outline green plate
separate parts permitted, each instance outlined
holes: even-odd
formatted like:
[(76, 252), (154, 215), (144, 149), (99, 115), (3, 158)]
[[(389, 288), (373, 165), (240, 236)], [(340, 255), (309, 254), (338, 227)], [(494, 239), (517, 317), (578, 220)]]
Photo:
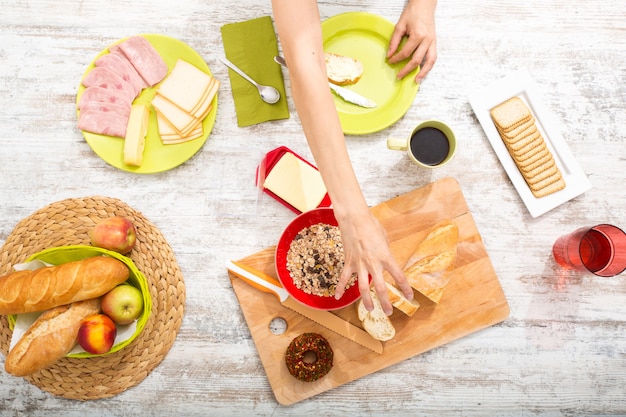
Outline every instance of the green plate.
[[(196, 139), (180, 144), (164, 145), (161, 141), (158, 131), (156, 116), (153, 110), (151, 111), (149, 127), (146, 139), (142, 165), (138, 167), (127, 165), (123, 162), (123, 139), (83, 131), (83, 136), (92, 149), (98, 156), (111, 165), (124, 171), (147, 174), (161, 172), (174, 168), (191, 158), (205, 143), (214, 125), (217, 111), (217, 94), (212, 103), (213, 108), (203, 121), (203, 135)], [(178, 40), (167, 36), (155, 34), (142, 34), (159, 53), (171, 71), (178, 59), (182, 59), (194, 65), (208, 74), (213, 75), (202, 57), (186, 44)], [(77, 105), (85, 88), (82, 84), (82, 80), (94, 66), (95, 61), (101, 56), (108, 53), (108, 47), (96, 56), (87, 68), (79, 85), (76, 100)], [(155, 95), (155, 87), (148, 87), (133, 102), (137, 104), (149, 103)], [(123, 41), (123, 39), (116, 42), (112, 46)]]
[[(140, 272), (131, 259), (116, 252), (96, 247), (85, 245), (69, 245), (44, 250), (29, 257), (25, 262), (29, 262), (35, 260), (39, 260), (54, 265), (80, 260), (95, 256), (108, 256), (113, 257), (125, 263), (130, 268), (130, 274), (127, 283), (140, 289), (143, 296), (144, 307), (142, 312), (136, 322), (136, 327), (131, 336), (127, 339), (115, 344), (110, 351), (103, 355), (107, 355), (120, 350), (132, 342), (142, 331), (150, 316), (152, 308), (152, 302), (147, 281), (144, 275)], [(84, 352), (70, 353), (67, 357), (82, 358), (101, 356)], [(8, 315), (10, 329), (13, 329), (17, 315)]]
[(405, 62), (391, 65), (387, 63), (386, 55), (394, 27), (392, 23), (381, 17), (367, 12), (350, 12), (333, 16), (322, 23), (323, 44), (325, 52), (335, 53), (352, 57), (362, 62), (364, 69), (362, 78), (356, 84), (346, 87), (376, 102), (378, 107), (371, 109), (365, 108), (346, 102), (338, 97), (334, 98), (344, 134), (360, 135), (376, 132), (388, 127), (400, 119), (411, 106), (419, 88), (414, 81), (417, 69), (400, 80), (396, 80), (396, 75)]

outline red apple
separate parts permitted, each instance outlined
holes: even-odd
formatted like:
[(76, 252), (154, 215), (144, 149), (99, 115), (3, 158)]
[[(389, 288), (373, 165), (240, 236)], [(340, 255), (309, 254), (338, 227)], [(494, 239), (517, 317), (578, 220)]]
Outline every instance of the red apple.
[(131, 323), (139, 317), (143, 309), (143, 299), (141, 291), (137, 288), (128, 284), (122, 284), (117, 286), (104, 295), (101, 301), (102, 312), (108, 316), (116, 323), (120, 325), (125, 325)]
[(117, 332), (116, 326), (112, 319), (103, 314), (96, 314), (84, 319), (81, 324), (78, 333), (78, 341), (81, 347), (86, 351), (93, 354), (103, 354), (110, 351), (114, 343)]
[(89, 233), (92, 245), (117, 252), (123, 254), (129, 253), (134, 247), (136, 240), (136, 229), (133, 223), (127, 218), (119, 216), (115, 216), (103, 220), (96, 225)]

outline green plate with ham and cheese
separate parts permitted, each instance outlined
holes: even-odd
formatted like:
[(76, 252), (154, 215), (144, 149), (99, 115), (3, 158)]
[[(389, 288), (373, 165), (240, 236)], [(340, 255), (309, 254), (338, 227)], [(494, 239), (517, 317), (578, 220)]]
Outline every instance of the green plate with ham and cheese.
[(396, 75), (406, 62), (388, 64), (386, 55), (394, 27), (392, 23), (377, 15), (364, 12), (349, 12), (334, 16), (322, 22), (322, 30), (324, 51), (352, 57), (363, 63), (363, 74), (357, 83), (345, 87), (378, 103), (376, 108), (365, 108), (347, 102), (335, 96), (334, 99), (344, 134), (359, 135), (367, 134), (383, 130), (396, 122), (409, 110), (420, 86), (414, 82), (417, 69), (400, 80), (396, 80)]
[[(139, 94), (133, 99), (132, 104), (144, 104), (149, 107), (150, 113), (142, 160), (139, 166), (124, 163), (124, 138), (105, 134), (96, 134), (83, 129), (82, 133), (85, 139), (94, 152), (107, 163), (119, 169), (130, 172), (147, 174), (167, 171), (180, 165), (189, 159), (201, 149), (209, 136), (216, 120), (217, 106), (217, 93), (212, 100), (209, 114), (203, 114), (195, 139), (185, 141), (178, 143), (172, 140), (169, 144), (161, 138), (156, 112), (151, 102), (155, 97), (157, 88), (164, 82), (162, 81), (152, 86), (144, 85)], [(164, 35), (154, 34), (144, 34), (138, 35), (146, 39), (162, 59), (166, 66), (169, 75), (180, 59), (191, 64), (201, 71), (212, 76), (210, 69), (201, 56), (188, 45), (178, 40)], [(87, 76), (96, 66), (96, 61), (103, 56), (110, 53), (121, 43), (130, 38), (126, 38), (113, 43), (94, 58), (87, 68), (78, 87), (76, 102), (79, 121), (81, 112), (78, 108), (81, 98), (86, 89), (83, 83)]]

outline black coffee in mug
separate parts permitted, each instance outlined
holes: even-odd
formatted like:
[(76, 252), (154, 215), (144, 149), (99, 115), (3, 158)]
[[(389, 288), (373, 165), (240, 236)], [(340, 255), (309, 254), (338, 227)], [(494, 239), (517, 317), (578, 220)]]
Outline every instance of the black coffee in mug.
[(432, 119), (422, 121), (414, 128), (409, 137), (402, 138), (392, 137), (387, 138), (387, 148), (391, 150), (397, 150), (406, 152), (411, 161), (423, 168), (433, 168), (440, 167), (448, 163), (453, 157), (456, 151), (457, 143), (454, 133), (446, 123)]
[(410, 139), (410, 151), (417, 160), (426, 165), (434, 166), (439, 164), (446, 159), (450, 151), (450, 144), (445, 134), (439, 129), (432, 127), (424, 127), (414, 132)]

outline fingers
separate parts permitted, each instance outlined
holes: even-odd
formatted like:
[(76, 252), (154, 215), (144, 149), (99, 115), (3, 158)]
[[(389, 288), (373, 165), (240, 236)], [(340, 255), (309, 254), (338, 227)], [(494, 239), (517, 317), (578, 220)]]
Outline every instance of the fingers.
[(361, 278), (362, 276), (359, 277), (359, 290), (363, 303), (363, 304), (367, 311), (373, 311), (374, 305), (370, 293), (369, 275), (366, 274), (362, 280)]
[(395, 263), (392, 265), (388, 265), (387, 269), (390, 274), (395, 281), (397, 286), (408, 300), (412, 300), (414, 297), (414, 292), (401, 268)]
[[(364, 307), (370, 312), (374, 307), (370, 292), (371, 285), (373, 285), (384, 312), (388, 315), (391, 315), (393, 311), (393, 307), (389, 299), (386, 286), (381, 272), (375, 273), (370, 284), (370, 275), (366, 270), (362, 270), (358, 275), (358, 279), (357, 283)], [(346, 286), (352, 274), (348, 269), (344, 269), (339, 279), (335, 292), (335, 298), (340, 299), (345, 292)], [(413, 292), (410, 289), (412, 298)]]
[(387, 59), (389, 59), (389, 62), (392, 63), (398, 62), (394, 57), (403, 38), (407, 28), (401, 27), (398, 23), (395, 27), (391, 38), (389, 44), (387, 55)]
[[(397, 73), (397, 78), (401, 79), (419, 67), (419, 71), (414, 80), (418, 83), (424, 78), (433, 67), (437, 59), (436, 48), (436, 40), (434, 16), (434, 9), (430, 11), (417, 10), (409, 7), (404, 11), (394, 29), (387, 53), (387, 59), (390, 64), (394, 64), (407, 61), (403, 68)], [(400, 46), (404, 38), (406, 40), (405, 44)]]
[[(419, 67), (424, 57), (419, 55), (417, 50), (412, 57), (403, 68), (399, 71), (397, 75), (397, 79), (401, 79), (411, 72), (415, 69)], [(418, 75), (422, 72), (421, 68)]]
[[(369, 274), (364, 270), (358, 273), (357, 283), (362, 300), (365, 307), (370, 312), (374, 307), (372, 299), (370, 295), (370, 291)], [(340, 276), (335, 292), (335, 299), (339, 300), (345, 292), (346, 286), (353, 274), (349, 268), (345, 268)]]
[(373, 309), (374, 305), (370, 291), (370, 279), (385, 313), (391, 314), (392, 310), (383, 276), (385, 270), (390, 269), (393, 274), (402, 276), (389, 249), (389, 244), (385, 230), (375, 217), (367, 210), (361, 218), (350, 217), (341, 225), (342, 239), (344, 247), (344, 267), (339, 277), (338, 283), (335, 289), (335, 298), (339, 299), (345, 294), (346, 285), (355, 273), (357, 277), (358, 287), (364, 307), (369, 311)]
[[(419, 68), (419, 72), (416, 76), (415, 81), (420, 82), (434, 66), (437, 58), (436, 51), (436, 46), (434, 42), (429, 45), (422, 43), (415, 49), (411, 51), (410, 59), (398, 73), (397, 76), (398, 80), (403, 78), (417, 68)], [(401, 51), (392, 58), (400, 57)], [(403, 51), (407, 49), (408, 43), (404, 46)], [(394, 62), (403, 61), (400, 59)], [(393, 63), (390, 58), (389, 62)]]
[(407, 42), (398, 51), (397, 48), (394, 52), (389, 58), (389, 63), (394, 64), (405, 60), (413, 55), (417, 50), (421, 43), (420, 39), (412, 37), (408, 37)]
[(373, 285), (379, 300), (382, 308), (386, 315), (390, 316), (393, 312), (393, 307), (389, 299), (386, 285), (382, 277), (374, 281)]
[(343, 295), (345, 293), (346, 287), (348, 283), (352, 276), (352, 272), (350, 268), (345, 267), (340, 276), (337, 285), (335, 289), (335, 299), (339, 300)]
[(426, 54), (424, 62), (415, 78), (415, 83), (420, 83), (427, 75), (434, 66), (437, 58), (436, 49), (433, 45)]

